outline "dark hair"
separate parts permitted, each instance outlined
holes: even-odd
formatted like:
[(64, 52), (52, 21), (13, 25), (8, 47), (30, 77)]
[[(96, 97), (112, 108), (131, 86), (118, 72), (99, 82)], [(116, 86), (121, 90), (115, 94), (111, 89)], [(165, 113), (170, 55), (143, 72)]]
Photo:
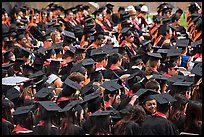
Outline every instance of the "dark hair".
[(158, 91), (158, 90), (160, 86), (160, 84), (155, 80), (150, 80), (145, 84), (145, 88), (150, 89), (152, 89)]
[(169, 120), (174, 121), (176, 120), (183, 115), (182, 111), (184, 111), (185, 107), (188, 102), (187, 98), (185, 98), (187, 97), (181, 94), (178, 94), (173, 97), (177, 100), (176, 101), (172, 103), (172, 109), (170, 113)]
[(93, 113), (97, 110), (101, 108), (101, 103), (102, 105), (103, 101), (102, 97), (97, 97), (97, 98), (89, 101), (88, 104), (88, 111)]
[[(139, 105), (135, 105), (129, 112), (129, 113), (125, 114), (127, 115), (122, 118), (124, 119), (122, 119), (115, 124), (114, 129), (114, 134), (117, 135), (139, 135), (140, 133), (140, 131), (141, 127), (140, 127), (147, 117), (146, 113), (143, 107)], [(133, 133), (129, 131), (133, 128), (134, 128)]]
[(202, 133), (202, 124), (198, 122), (201, 121), (202, 121), (202, 103), (198, 101), (194, 101), (190, 100), (187, 106), (186, 113), (186, 117), (184, 125), (184, 131), (186, 132), (200, 134)]
[(106, 135), (111, 134), (111, 132), (109, 128), (109, 127), (111, 123), (111, 119), (109, 115), (107, 116), (102, 116), (92, 117), (91, 120), (93, 124), (93, 125), (90, 131), (90, 135)]
[(118, 53), (114, 53), (111, 57), (111, 59), (110, 59), (112, 63), (112, 64), (116, 64), (118, 61), (122, 59), (122, 55)]

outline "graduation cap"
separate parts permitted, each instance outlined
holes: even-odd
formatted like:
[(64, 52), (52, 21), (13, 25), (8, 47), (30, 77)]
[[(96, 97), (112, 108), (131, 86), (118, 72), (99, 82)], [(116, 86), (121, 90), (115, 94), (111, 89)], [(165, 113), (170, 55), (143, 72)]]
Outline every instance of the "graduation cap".
[(24, 60), (20, 59), (16, 59), (13, 65), (14, 70), (18, 70), (19, 72), (21, 65), (22, 67), (24, 63), (25, 64)]
[[(79, 84), (73, 81), (68, 78), (64, 81), (63, 85), (65, 85), (73, 89), (77, 90), (81, 89), (80, 88)], [(64, 89), (64, 88), (63, 87), (63, 89)]]
[(92, 49), (91, 52), (90, 56), (92, 56), (95, 60), (96, 61), (101, 61), (101, 60), (106, 58), (107, 57), (107, 53), (101, 48), (96, 48), (98, 49)]
[(153, 74), (152, 78), (156, 79), (157, 80), (161, 80), (166, 81), (170, 78), (169, 77), (159, 74)]
[(127, 36), (131, 35), (132, 31), (131, 33), (130, 27), (126, 27), (122, 29), (121, 32), (122, 35)]
[(24, 106), (16, 108), (15, 112), (13, 114), (14, 116), (19, 115), (27, 114), (32, 111), (32, 108), (34, 108), (34, 105), (30, 105), (28, 106)]
[(106, 110), (102, 111), (99, 111), (95, 112), (90, 116), (93, 117), (97, 117), (106, 116), (110, 116), (111, 114), (112, 112), (113, 114), (113, 110)]
[(10, 63), (8, 64), (2, 64), (2, 69), (8, 70), (9, 68), (13, 67), (14, 63)]
[(4, 54), (3, 52), (4, 60), (4, 61), (8, 61), (10, 57), (14, 55), (14, 53), (9, 50), (10, 51), (5, 52)]
[(159, 105), (162, 105), (171, 103), (176, 101), (176, 99), (168, 93), (163, 93), (161, 94), (151, 95), (151, 98), (155, 99)]
[(87, 68), (83, 67), (81, 63), (77, 63), (79, 64), (74, 64), (70, 71), (71, 73), (74, 72), (79, 72), (83, 74), (83, 73), (86, 69)]
[(33, 74), (29, 76), (29, 78), (34, 79), (34, 83), (37, 84), (42, 82), (43, 81), (47, 80), (47, 77), (46, 77), (44, 72), (40, 70), (38, 71)]
[(191, 73), (196, 74), (194, 75), (202, 76), (202, 62), (195, 64), (191, 71)]
[(189, 44), (190, 40), (188, 39), (177, 39), (176, 42), (176, 46), (179, 47), (185, 47), (189, 46)]
[(7, 108), (11, 108), (12, 101), (11, 101), (7, 98), (3, 98), (2, 101), (2, 109)]
[(67, 112), (71, 110), (78, 104), (79, 104), (80, 101), (79, 100), (75, 100), (73, 101), (72, 101), (69, 103), (60, 111), (58, 112)]
[(6, 95), (7, 98), (12, 101), (14, 99), (18, 98), (20, 95), (21, 94), (20, 87), (16, 86), (13, 87), (7, 90)]
[(52, 47), (49, 47), (44, 49), (45, 57), (47, 59), (48, 59), (52, 56), (50, 55), (56, 54), (55, 49), (54, 51), (54, 47), (50, 46)]
[(190, 88), (191, 90), (191, 87), (193, 83), (193, 82), (180, 81), (176, 81), (176, 82), (172, 84), (172, 89), (170, 91), (171, 94), (177, 93), (181, 93), (189, 90)]
[(82, 62), (82, 64), (84, 67), (96, 64), (96, 62), (91, 58), (87, 58), (89, 59), (84, 59)]
[(64, 54), (68, 56), (72, 56), (73, 57), (75, 55), (76, 49), (75, 47), (70, 47), (70, 49), (67, 49)]
[(82, 87), (80, 91), (81, 95), (85, 95), (83, 94), (91, 93), (88, 91), (91, 91), (92, 94), (94, 91), (94, 85), (93, 87), (94, 80), (93, 80), (91, 81), (87, 84)]
[(50, 96), (50, 98), (54, 97), (54, 93), (53, 90), (55, 89), (52, 88), (44, 87), (41, 89), (35, 94), (34, 95), (35, 98), (42, 99), (49, 98)]
[(138, 95), (138, 99), (143, 103), (145, 103), (145, 100), (146, 102), (149, 98), (150, 100), (149, 95), (159, 94), (157, 92), (152, 89), (147, 89), (141, 88), (134, 94), (137, 95)]
[(76, 38), (74, 33), (70, 31), (65, 30), (62, 32), (64, 35), (66, 39), (67, 37), (72, 39), (76, 39)]
[(141, 79), (143, 79), (139, 76), (138, 75), (137, 71), (136, 73), (130, 75), (126, 80), (128, 83), (128, 85), (129, 87), (136, 83), (140, 82)]
[(82, 103), (84, 103), (98, 98), (101, 97), (100, 92), (100, 90), (97, 90), (89, 94), (84, 93), (85, 97), (84, 95), (83, 101), (79, 102)]
[(26, 76), (28, 76), (32, 74), (37, 71), (35, 68), (29, 65), (24, 65), (22, 66), (23, 70), (23, 74)]
[(50, 84), (56, 80), (56, 79), (60, 77), (56, 76), (58, 75), (52, 74), (50, 76), (49, 74), (47, 81), (45, 81), (49, 84)]
[(159, 53), (153, 53), (149, 52), (147, 53), (150, 58), (148, 59), (153, 60), (158, 60), (162, 58), (161, 54)]
[(76, 49), (75, 53), (78, 54), (82, 53), (86, 53), (86, 49), (81, 47), (76, 47)]
[(181, 48), (177, 49), (176, 48), (174, 49), (169, 49), (167, 55), (167, 57), (177, 57), (177, 58), (181, 55), (182, 49)]
[(83, 8), (85, 10), (87, 10), (91, 8), (87, 5), (84, 5)]
[(119, 93), (117, 91), (123, 87), (123, 86), (120, 85), (116, 82), (112, 80), (108, 81), (106, 81), (101, 85), (104, 89), (105, 87), (106, 92), (104, 93), (111, 94), (115, 94)]
[(98, 10), (100, 9), (96, 10), (92, 13), (95, 17), (103, 12), (101, 11), (103, 10)]
[(106, 5), (107, 9), (110, 9), (112, 11), (114, 6), (115, 5), (113, 5), (109, 3), (107, 4)]
[(51, 112), (56, 112), (57, 111), (58, 112), (62, 110), (57, 104), (51, 101), (39, 101), (39, 103), (46, 111)]

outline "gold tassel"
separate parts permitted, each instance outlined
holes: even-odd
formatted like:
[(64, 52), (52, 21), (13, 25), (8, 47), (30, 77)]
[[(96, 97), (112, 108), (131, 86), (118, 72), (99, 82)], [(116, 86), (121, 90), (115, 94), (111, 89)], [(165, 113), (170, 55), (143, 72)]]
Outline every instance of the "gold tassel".
[(39, 17), (40, 15), (39, 19), (39, 22), (42, 22), (42, 14), (41, 11)]
[(34, 10), (33, 8), (32, 10), (32, 14), (31, 19), (31, 23), (33, 23)]

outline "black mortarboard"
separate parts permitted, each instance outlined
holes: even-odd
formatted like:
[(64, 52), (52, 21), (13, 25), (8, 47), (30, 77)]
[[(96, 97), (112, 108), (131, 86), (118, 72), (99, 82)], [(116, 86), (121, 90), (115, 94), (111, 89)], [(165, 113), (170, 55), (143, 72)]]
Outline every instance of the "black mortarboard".
[[(185, 92), (190, 90), (193, 83), (193, 82), (179, 81), (175, 81), (177, 82), (173, 83), (170, 89), (170, 94), (180, 93)], [(185, 77), (184, 78), (185, 80)]]
[(64, 83), (65, 85), (72, 88), (72, 89), (79, 90), (80, 88), (79, 84), (73, 81), (68, 78), (64, 81)]
[[(139, 74), (137, 72), (135, 73), (130, 75), (126, 80), (128, 82), (128, 86), (131, 86), (132, 84), (137, 83), (141, 80), (141, 77), (137, 75)], [(130, 83), (131, 85), (129, 85)]]
[(150, 58), (148, 59), (153, 60), (158, 60), (162, 58), (161, 54), (159, 53), (154, 53), (148, 52), (148, 54)]
[(20, 67), (25, 63), (24, 60), (20, 59), (16, 59), (14, 63), (13, 68), (16, 70), (20, 70)]
[(176, 99), (168, 93), (163, 93), (161, 94), (151, 95), (151, 99), (152, 98), (156, 100), (158, 104), (163, 105), (164, 104), (168, 104), (176, 101)]
[(180, 48), (178, 49), (174, 48), (176, 49), (171, 48), (173, 49), (169, 49), (167, 55), (169, 57), (176, 57), (181, 55), (182, 49)]
[(51, 101), (39, 101), (39, 104), (42, 105), (43, 108), (49, 112), (53, 112), (54, 110), (54, 112), (58, 111), (58, 112), (62, 110), (57, 104)]
[(10, 100), (11, 100), (15, 99), (19, 97), (21, 93), (20, 91), (20, 87), (16, 86), (14, 87), (13, 87), (7, 90), (6, 95), (6, 97)]
[(34, 79), (34, 83), (37, 84), (42, 82), (43, 81), (47, 80), (47, 78), (45, 74), (45, 73), (40, 70), (41, 71), (38, 71), (28, 77), (32, 79), (33, 78)]
[(188, 39), (177, 39), (176, 42), (176, 46), (179, 47), (185, 47), (189, 46), (189, 44), (190, 40)]
[(22, 51), (21, 49), (23, 55), (25, 55), (26, 57), (30, 57), (29, 56), (32, 52), (29, 50), (23, 47), (21, 47)]
[(24, 106), (16, 108), (15, 112), (13, 114), (14, 116), (17, 115), (27, 114), (33, 110), (31, 109), (35, 106), (34, 105), (30, 105), (28, 106)]
[(83, 8), (85, 10), (87, 10), (91, 8), (87, 5), (84, 5)]
[(54, 47), (50, 46), (52, 47), (49, 47), (44, 49), (45, 57), (47, 59), (48, 59), (52, 56), (50, 55), (56, 54), (55, 49), (54, 51)]
[(139, 96), (138, 98), (140, 101), (144, 103), (145, 102), (147, 97), (150, 95), (159, 94), (157, 92), (152, 89), (146, 89), (140, 88), (135, 94)]
[(7, 60), (5, 61), (9, 60), (10, 57), (14, 55), (14, 53), (9, 50), (10, 51), (5, 52), (4, 54), (3, 52), (4, 60)]
[(194, 75), (202, 76), (202, 62), (195, 64), (191, 71), (191, 73), (196, 74)]
[(130, 27), (126, 27), (121, 30), (121, 34), (125, 36), (129, 36), (132, 32), (130, 31)]
[(81, 95), (83, 95), (90, 91), (90, 89), (92, 93), (93, 91), (93, 86), (94, 80), (91, 81), (87, 84), (82, 87), (80, 91)]
[(81, 47), (76, 47), (76, 49), (75, 53), (78, 54), (82, 53), (86, 53), (86, 49)]
[(73, 101), (72, 101), (65, 106), (60, 112), (67, 112), (71, 110), (73, 108), (78, 104), (79, 104), (80, 101), (79, 100), (75, 100)]
[(96, 48), (98, 49), (92, 49), (91, 52), (90, 56), (92, 56), (96, 62), (97, 61), (103, 59), (105, 59), (107, 57), (107, 53), (101, 48)]
[(74, 72), (79, 72), (83, 74), (83, 73), (86, 69), (87, 68), (83, 67), (81, 63), (77, 63), (79, 64), (74, 64), (70, 71), (71, 73)]
[(63, 33), (66, 39), (67, 37), (72, 39), (76, 39), (75, 34), (74, 33), (70, 31), (64, 30)]
[(104, 116), (110, 116), (111, 114), (112, 112), (113, 114), (113, 110), (107, 110), (103, 111), (99, 111), (95, 112), (90, 116), (93, 117), (93, 116), (95, 117), (99, 116), (97, 117), (101, 116), (99, 117)]
[(162, 80), (167, 81), (169, 77), (167, 76), (166, 76), (159, 74), (153, 74), (152, 78), (156, 79), (157, 80)]
[(12, 101), (11, 101), (7, 98), (3, 98), (2, 101), (2, 109), (5, 108), (11, 108)]
[(95, 10), (92, 14), (96, 16), (97, 15), (101, 14), (103, 12), (99, 10)]
[(124, 87), (120, 85), (116, 82), (112, 80), (110, 81), (105, 81), (101, 86), (106, 89), (105, 93), (110, 94), (116, 94), (119, 92), (117, 92), (120, 88)]
[(23, 65), (22, 67), (23, 69), (23, 73), (25, 77), (26, 75), (26, 77), (32, 74), (36, 71), (37, 71), (35, 68), (29, 65)]
[(10, 63), (8, 64), (2, 64), (2, 69), (8, 70), (10, 67), (13, 67), (14, 63)]
[(81, 103), (90, 101), (91, 100), (95, 99), (99, 97), (100, 97), (100, 91), (98, 90), (94, 92), (84, 96), (83, 101)]
[(112, 11), (114, 6), (115, 5), (113, 5), (109, 3), (105, 5), (107, 6), (106, 7)]
[(39, 90), (35, 95), (34, 93), (34, 97), (40, 99), (44, 99), (50, 97), (54, 97), (54, 92), (53, 91), (54, 89), (53, 88), (43, 87), (43, 88)]
[(96, 62), (91, 58), (87, 58), (89, 59), (84, 59), (82, 62), (83, 67), (84, 66), (88, 66), (96, 64)]

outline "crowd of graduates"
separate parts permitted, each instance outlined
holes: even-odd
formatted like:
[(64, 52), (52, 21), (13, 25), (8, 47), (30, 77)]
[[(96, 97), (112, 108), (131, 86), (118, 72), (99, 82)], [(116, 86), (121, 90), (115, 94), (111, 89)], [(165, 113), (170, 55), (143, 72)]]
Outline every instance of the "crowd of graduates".
[[(16, 6), (9, 12), (2, 8), (2, 135), (187, 135), (202, 135), (202, 8), (198, 3), (194, 2), (187, 7), (187, 15), (183, 10), (168, 3), (162, 3), (157, 7), (157, 14), (152, 19), (148, 16), (149, 12), (148, 7), (142, 3), (119, 8), (114, 10), (114, 5), (109, 3), (100, 7), (91, 13), (89, 5), (78, 5), (68, 9), (62, 5), (51, 3), (42, 9)], [(180, 18), (185, 13), (187, 24), (186, 28), (180, 25)]]

